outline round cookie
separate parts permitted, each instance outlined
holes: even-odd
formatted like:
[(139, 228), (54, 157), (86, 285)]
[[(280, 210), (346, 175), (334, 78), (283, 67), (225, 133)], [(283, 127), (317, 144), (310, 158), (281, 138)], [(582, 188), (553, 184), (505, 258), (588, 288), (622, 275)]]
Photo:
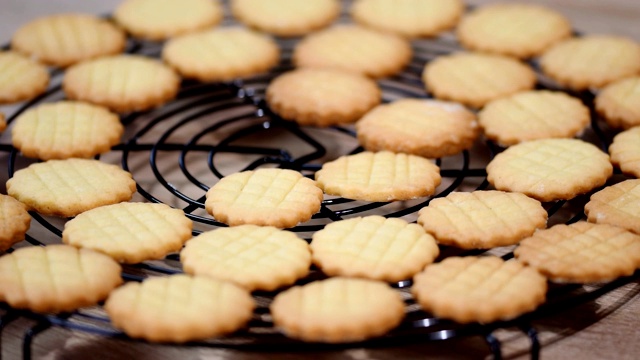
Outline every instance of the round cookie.
[(15, 244), (25, 239), (25, 235), (30, 226), (31, 217), (27, 211), (27, 206), (10, 196), (0, 194), (0, 251), (4, 252), (5, 251)]
[(107, 107), (117, 112), (143, 111), (159, 106), (172, 99), (177, 95), (180, 83), (179, 77), (168, 67), (153, 59), (137, 55), (119, 55), (100, 58), (83, 62), (70, 67), (65, 74), (63, 81), (63, 90), (69, 99), (85, 101)]
[(589, 222), (608, 224), (621, 227), (640, 235), (640, 179), (630, 179), (605, 188), (591, 195), (590, 200), (585, 206), (584, 210)]
[(412, 51), (409, 41), (393, 34), (385, 33), (355, 25), (338, 25), (309, 35), (302, 39), (296, 46), (293, 53), (293, 62), (298, 67), (331, 68), (354, 72), (374, 78), (379, 78), (398, 74), (411, 61)]
[(0, 51), (0, 105), (5, 104), (29, 100), (41, 94), (47, 89), (50, 79), (50, 77), (46, 67), (16, 52), (8, 51)]
[(33, 59), (49, 65), (61, 67), (66, 67), (81, 61), (107, 55), (117, 54), (124, 50), (126, 43), (126, 38), (124, 32), (109, 22), (89, 14), (69, 13), (71, 14), (59, 14), (40, 17), (21, 26), (12, 37), (11, 44), (12, 49), (25, 54)]
[(456, 154), (472, 146), (479, 133), (475, 115), (460, 104), (435, 100), (419, 99), (400, 99), (388, 104), (380, 105), (369, 112), (356, 123), (356, 131), (359, 142), (367, 151), (388, 151), (412, 154), (429, 158), (438, 158)]
[(577, 91), (592, 88), (600, 88), (617, 80), (640, 74), (640, 45), (633, 40), (622, 37), (606, 35), (587, 35), (582, 37), (567, 39), (555, 45), (543, 53), (539, 61), (544, 73), (561, 85)]
[(609, 147), (609, 151), (612, 163), (620, 168), (623, 173), (631, 175), (637, 178), (640, 178), (640, 127), (634, 127), (617, 134), (614, 138), (612, 143)]
[(428, 91), (438, 98), (444, 100), (456, 101), (475, 108), (480, 108), (490, 101), (522, 91), (533, 89), (536, 82), (536, 77), (534, 72), (530, 67), (515, 59), (500, 55), (466, 52), (462, 52), (441, 56), (426, 64), (422, 77)]
[(633, 76), (635, 77), (626, 78), (612, 83), (603, 88), (596, 96), (595, 101), (595, 106), (597, 111), (604, 119), (609, 126), (616, 128), (628, 129), (632, 127), (640, 125), (640, 76)]
[(273, 111), (284, 119), (294, 121), (302, 125), (309, 125), (323, 127), (354, 122), (381, 101), (381, 92), (376, 82), (362, 75), (331, 69), (319, 69), (303, 68), (284, 73), (273, 80), (266, 89), (266, 99), (269, 106)]
[(268, 36), (263, 34), (239, 27), (230, 27), (211, 30), (185, 35), (172, 39), (164, 46), (162, 53), (163, 60), (175, 69), (183, 77), (204, 82), (226, 81), (241, 77), (248, 77), (265, 72), (277, 65), (280, 59), (280, 50), (276, 42)]
[(590, 110), (578, 99), (565, 94), (567, 93), (544, 90), (522, 92), (506, 97), (491, 101), (478, 113), (478, 121), (488, 139), (495, 141), (503, 146), (509, 146), (525, 141), (549, 138), (570, 138), (579, 134), (590, 123)]

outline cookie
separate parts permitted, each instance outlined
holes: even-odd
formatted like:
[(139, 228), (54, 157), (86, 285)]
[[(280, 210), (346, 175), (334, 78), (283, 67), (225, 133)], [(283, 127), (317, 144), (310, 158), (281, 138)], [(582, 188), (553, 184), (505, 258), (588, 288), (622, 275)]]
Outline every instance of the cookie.
[(356, 131), (359, 143), (368, 151), (387, 151), (411, 154), (431, 158), (438, 158), (456, 154), (471, 147), (479, 134), (479, 130), (475, 115), (460, 104), (435, 100), (417, 99), (400, 99), (391, 103), (380, 105), (369, 112), (356, 123)]
[(315, 177), (317, 184), (326, 194), (339, 196), (350, 199), (379, 202), (386, 202), (398, 200), (406, 200), (433, 195), (436, 188), (441, 182), (439, 167), (427, 159), (413, 155), (382, 151), (380, 152), (364, 152), (353, 155), (347, 155), (323, 164), (321, 170), (316, 172)]
[(297, 44), (294, 50), (292, 59), (296, 67), (333, 68), (358, 73), (374, 78), (379, 78), (394, 75), (402, 71), (412, 58), (412, 51), (409, 41), (393, 34), (385, 33), (355, 25), (337, 25), (308, 35)]
[(490, 101), (522, 91), (533, 89), (536, 82), (536, 77), (534, 72), (530, 67), (515, 59), (501, 55), (467, 52), (461, 52), (438, 57), (434, 60), (426, 64), (422, 75), (427, 91), (439, 99), (459, 102), (474, 108), (480, 108)]
[(359, 74), (330, 69), (313, 69), (309, 68), (294, 70), (283, 74), (274, 79), (266, 89), (266, 99), (270, 109), (284, 119), (296, 122), (301, 125), (307, 125), (323, 127), (350, 123), (354, 122), (381, 101), (381, 91), (375, 81)]
[(32, 164), (25, 168), (17, 171), (5, 184), (9, 195), (26, 204), (28, 208), (44, 215), (67, 217), (75, 216), (85, 211), (101, 206), (130, 200), (136, 189), (136, 184), (131, 174), (123, 170), (118, 166), (104, 163), (97, 160), (72, 158), (64, 160), (50, 160), (46, 162)]
[(4, 113), (0, 112), (0, 132), (1, 132), (5, 130), (7, 126), (6, 119)]
[(548, 76), (562, 86), (578, 91), (593, 88), (601, 88), (617, 80), (640, 74), (640, 45), (631, 39), (617, 36), (605, 35), (586, 35), (582, 37), (567, 39), (553, 46), (542, 54), (539, 60), (542, 71)]
[(64, 159), (73, 157), (84, 158), (89, 158), (108, 151), (119, 142), (124, 130), (119, 117), (102, 107), (80, 102), (70, 101), (62, 101), (54, 103), (46, 103), (30, 109), (21, 114), (16, 120), (11, 132), (13, 146), (25, 156), (44, 160), (57, 159)]
[(604, 282), (609, 281), (619, 277), (633, 274), (640, 266), (640, 236), (619, 227), (606, 224), (595, 224), (582, 221), (569, 225), (559, 224), (545, 230), (539, 231), (531, 237), (524, 239), (514, 253), (518, 260), (535, 268), (551, 280), (557, 282), (581, 283)]
[(0, 251), (4, 252), (5, 251), (15, 244), (25, 239), (25, 235), (30, 226), (31, 217), (27, 211), (27, 207), (22, 203), (9, 196), (0, 194)]
[(44, 92), (47, 88), (49, 83), (50, 77), (46, 67), (16, 52), (8, 51), (0, 51), (0, 104), (4, 104), (18, 102), (32, 99)]
[(608, 156), (594, 145), (578, 139), (544, 139), (524, 142), (511, 147), (496, 156), (486, 167), (488, 181), (498, 190), (520, 192), (544, 202), (563, 199), (567, 200), (605, 184), (606, 180), (612, 175), (613, 169)]
[(606, 86), (596, 95), (595, 102), (595, 106), (597, 111), (610, 127), (626, 129), (640, 125), (640, 76), (633, 76), (635, 77), (626, 78), (612, 83)]
[(548, 216), (546, 211), (538, 201), (523, 194), (488, 190), (486, 191), (460, 192), (453, 192), (442, 198), (433, 199), (428, 205), (419, 211), (418, 223), (441, 244), (466, 249), (488, 249), (501, 246), (514, 245), (522, 239), (531, 235), (538, 229), (545, 228)]
[(258, 0), (232, 0), (230, 5), (232, 14), (238, 21), (252, 28), (279, 36), (286, 37), (301, 36), (328, 26), (340, 15), (341, 7), (339, 0), (309, 0), (305, 1), (293, 0), (272, 0), (268, 1)]
[(81, 249), (65, 245), (50, 245), (45, 247), (23, 247), (0, 257), (0, 300), (17, 309), (26, 309), (39, 313), (51, 313), (68, 312), (82, 307), (95, 305), (100, 301), (106, 298), (110, 291), (122, 283), (121, 268), (114, 260), (107, 256), (91, 250)]
[(235, 227), (221, 228), (203, 233), (189, 241), (179, 255), (185, 272), (193, 275), (210, 277), (235, 283), (251, 291), (257, 290), (272, 291), (284, 286), (291, 285), (298, 279), (308, 275), (311, 262), (311, 255), (308, 244), (294, 233), (269, 226), (241, 225)]
[(146, 279), (142, 283), (130, 282), (112, 292), (105, 303), (104, 307), (114, 326), (121, 329), (131, 338), (140, 338), (155, 342), (166, 342), (181, 343), (226, 335), (243, 327), (252, 318), (255, 302), (248, 292), (232, 284), (204, 277), (196, 277), (180, 274), (166, 277), (154, 277)]
[(399, 2), (391, 0), (358, 0), (353, 3), (350, 11), (352, 19), (362, 25), (412, 38), (417, 37), (432, 37), (455, 26), (464, 10), (464, 3), (460, 0), (412, 0)]
[(566, 17), (550, 8), (535, 4), (513, 3), (497, 3), (478, 7), (462, 18), (456, 30), (457, 37), (462, 46), (474, 51), (500, 54), (524, 59), (539, 55), (551, 46), (558, 42), (571, 36), (572, 30), (570, 22)]
[(534, 269), (513, 260), (505, 261), (498, 257), (493, 256), (469, 257), (450, 257), (439, 263), (428, 266), (425, 270), (414, 277), (414, 283), (411, 290), (417, 302), (423, 309), (439, 318), (450, 319), (460, 323), (468, 323), (472, 322), (487, 323), (500, 320), (509, 320), (533, 310), (545, 301), (547, 286), (546, 279)]
[(123, 263), (133, 264), (148, 260), (162, 259), (169, 253), (179, 251), (187, 240), (191, 239), (193, 223), (182, 211), (160, 203), (137, 203), (124, 202), (116, 204), (103, 206), (83, 212), (65, 224), (61, 240), (66, 244), (81, 248), (87, 248), (101, 252)]
[(153, 59), (137, 55), (120, 55), (104, 57), (87, 61), (71, 66), (65, 73), (63, 81), (63, 89), (67, 97), (72, 100), (79, 100), (101, 105), (121, 113), (147, 110), (159, 106), (172, 99), (177, 95), (180, 83), (179, 77), (168, 67)]
[(246, 171), (233, 174), (224, 177), (206, 192), (205, 208), (216, 220), (233, 226), (245, 224), (250, 224), (283, 228), (293, 227), (299, 223), (308, 221), (320, 208), (323, 198), (323, 194), (314, 181), (305, 177), (300, 173), (292, 170), (268, 168), (251, 171)]
[(227, 81), (237, 78), (250, 77), (267, 71), (278, 64), (280, 57), (280, 50), (276, 42), (269, 36), (239, 27), (230, 27), (211, 30), (184, 35), (170, 40), (165, 45), (162, 52), (162, 59), (175, 69), (183, 77), (204, 82)]
[(159, 41), (175, 36), (208, 28), (216, 25), (223, 20), (223, 8), (218, 0), (124, 0), (115, 10), (113, 15), (116, 22), (135, 37)]
[(439, 255), (439, 250), (433, 237), (429, 235), (417, 224), (409, 224), (405, 220), (397, 218), (385, 218), (381, 216), (372, 216), (352, 218), (331, 223), (327, 225), (321, 230), (313, 234), (311, 245), (314, 264), (329, 276), (344, 276), (365, 278), (390, 282), (397, 282), (411, 278)]
[(590, 122), (590, 111), (580, 100), (562, 92), (543, 90), (521, 92), (489, 102), (478, 114), (478, 121), (488, 139), (495, 141), (503, 146), (509, 146), (525, 141), (549, 138), (571, 138), (581, 133)]
[(67, 13), (40, 17), (25, 24), (19, 28), (13, 36), (11, 42), (11, 48), (45, 64), (61, 67), (66, 67), (78, 62), (102, 56), (117, 54), (124, 50), (126, 43), (126, 38), (124, 32), (113, 24), (94, 15), (75, 13)]
[(399, 293), (383, 282), (361, 279), (337, 277), (313, 282), (303, 286), (297, 286), (284, 291), (276, 296), (270, 307), (274, 323), (286, 336), (310, 342), (342, 343), (359, 341), (383, 335), (397, 326), (402, 320), (405, 314), (404, 303)]
[(640, 179), (630, 179), (605, 188), (591, 195), (590, 200), (585, 206), (584, 210), (589, 222), (609, 224), (624, 228), (637, 234), (640, 234)]
[(620, 168), (623, 173), (631, 175), (637, 178), (640, 178), (640, 127), (634, 127), (617, 134), (614, 138), (612, 143), (609, 148), (612, 163)]

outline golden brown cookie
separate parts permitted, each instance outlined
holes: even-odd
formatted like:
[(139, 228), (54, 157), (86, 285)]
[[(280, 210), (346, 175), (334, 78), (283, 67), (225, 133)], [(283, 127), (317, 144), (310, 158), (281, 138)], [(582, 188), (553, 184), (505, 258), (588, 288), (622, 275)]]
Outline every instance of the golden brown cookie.
[(30, 226), (31, 217), (27, 211), (27, 206), (10, 196), (0, 194), (0, 251), (3, 252), (15, 244), (25, 239), (25, 235)]
[(640, 234), (640, 179), (630, 179), (605, 188), (591, 195), (590, 200), (585, 206), (584, 210), (589, 222), (609, 224), (624, 228), (637, 234)]
[(0, 112), (0, 132), (4, 131), (5, 130), (7, 125), (6, 120), (4, 113)]
[(4, 104), (29, 100), (43, 93), (47, 88), (49, 83), (50, 77), (46, 67), (16, 52), (8, 51), (0, 51), (0, 104)]
[(605, 87), (596, 95), (595, 102), (596, 109), (610, 127), (617, 128), (628, 129), (632, 127), (640, 125), (640, 76), (634, 76), (613, 82)]
[(612, 163), (620, 168), (623, 173), (631, 175), (637, 178), (640, 178), (640, 127), (634, 127), (617, 134), (614, 138), (612, 143), (609, 148)]

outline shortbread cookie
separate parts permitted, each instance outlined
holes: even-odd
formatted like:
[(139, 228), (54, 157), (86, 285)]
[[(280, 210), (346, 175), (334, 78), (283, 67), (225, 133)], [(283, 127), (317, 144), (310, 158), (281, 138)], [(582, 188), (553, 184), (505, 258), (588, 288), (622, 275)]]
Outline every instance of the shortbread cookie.
[(456, 154), (471, 147), (479, 134), (479, 130), (475, 115), (460, 104), (435, 100), (417, 99), (402, 99), (391, 103), (378, 106), (357, 122), (356, 127), (357, 136), (360, 143), (367, 151), (380, 151), (385, 150), (417, 155), (429, 158), (438, 158)]
[(592, 144), (576, 139), (544, 139), (524, 142), (511, 147), (496, 156), (486, 167), (489, 182), (498, 190), (520, 192), (544, 202), (562, 199), (567, 200), (605, 184), (606, 180), (612, 175), (613, 170), (608, 155)]
[(305, 341), (314, 342), (341, 343), (359, 341), (382, 335), (393, 329), (401, 322), (405, 314), (404, 303), (399, 293), (383, 282), (369, 280), (337, 277), (291, 288), (277, 295), (270, 307), (274, 325), (283, 331), (287, 336)]
[(266, 91), (266, 99), (269, 106), (272, 110), (284, 119), (295, 121), (300, 124), (324, 127), (354, 122), (381, 101), (381, 92), (376, 82), (362, 75), (331, 69), (309, 69), (294, 70), (283, 74), (274, 79), (269, 85)]
[(441, 178), (438, 167), (429, 160), (418, 156), (400, 153), (394, 153), (387, 151), (376, 152), (364, 152), (353, 155), (343, 156), (333, 161), (325, 163), (315, 176), (318, 186), (323, 189), (325, 193), (357, 200), (385, 202), (399, 200), (406, 200), (433, 195), (436, 188), (441, 182)]
[(557, 282), (585, 283), (609, 281), (619, 277), (633, 274), (636, 269), (640, 268), (640, 236), (619, 227), (606, 224), (595, 224), (582, 221), (570, 225), (558, 224), (548, 229), (536, 232), (533, 236), (523, 240), (514, 253), (517, 259), (535, 268), (551, 280)]
[(608, 125), (614, 128), (619, 128), (626, 129), (640, 125), (640, 76), (636, 76), (617, 81), (606, 86), (596, 95), (595, 102), (595, 106), (597, 111), (604, 119)]
[(609, 148), (612, 163), (620, 168), (623, 173), (631, 175), (637, 178), (640, 178), (640, 127), (634, 127), (620, 133), (615, 136), (612, 143)]
[(460, 0), (407, 0), (398, 2), (393, 0), (356, 0), (352, 6), (351, 11), (352, 18), (358, 23), (385, 31), (393, 32), (406, 37), (431, 37), (456, 25), (464, 10), (464, 3)]
[(104, 163), (97, 160), (72, 158), (64, 160), (50, 160), (46, 162), (32, 164), (26, 168), (19, 170), (7, 181), (6, 186), (9, 195), (24, 203), (32, 210), (44, 215), (67, 217), (75, 216), (83, 212), (100, 206), (112, 204), (130, 200), (136, 189), (136, 184), (131, 174), (123, 170), (118, 166)]
[(482, 6), (463, 17), (457, 29), (457, 38), (464, 47), (476, 51), (495, 53), (522, 58), (529, 58), (540, 54), (555, 43), (571, 36), (572, 29), (569, 20), (561, 14), (549, 8), (535, 4), (513, 3), (498, 3)]
[(112, 292), (106, 302), (104, 307), (114, 326), (121, 329), (131, 338), (140, 338), (155, 342), (170, 342), (179, 343), (221, 336), (231, 333), (243, 327), (251, 318), (256, 304), (248, 292), (232, 284), (204, 277), (196, 277), (181, 274), (165, 277), (154, 277), (146, 279), (142, 283), (130, 282)]
[(609, 224), (621, 227), (640, 235), (640, 179), (630, 179), (605, 188), (591, 196), (589, 201), (585, 206), (584, 210), (589, 222)]
[(462, 52), (438, 57), (427, 64), (423, 72), (422, 78), (426, 85), (427, 90), (438, 99), (456, 101), (475, 108), (480, 108), (490, 101), (522, 91), (533, 89), (536, 82), (535, 72), (528, 66), (515, 59), (500, 55), (466, 52)]
[(429, 233), (433, 235), (439, 244), (449, 245), (465, 249), (485, 249), (516, 244), (522, 239), (531, 235), (538, 229), (545, 228), (548, 216), (546, 211), (538, 201), (523, 194), (488, 190), (469, 192), (453, 192), (443, 198), (437, 198), (432, 200), (427, 207), (422, 208), (419, 212), (418, 222)]
[(478, 120), (487, 138), (495, 141), (504, 146), (510, 146), (524, 141), (551, 138), (569, 138), (578, 135), (590, 123), (590, 111), (581, 101), (562, 92), (543, 90), (522, 92), (489, 102), (478, 114)]
[(167, 205), (158, 203), (135, 203), (124, 202), (116, 204), (102, 206), (82, 213), (65, 224), (62, 236), (62, 241), (67, 244), (82, 248), (87, 248), (107, 254), (119, 262), (133, 264), (148, 260), (162, 259), (169, 253), (179, 251), (187, 240), (191, 239), (193, 223), (180, 209), (174, 209)]
[(600, 88), (617, 80), (640, 74), (640, 45), (633, 40), (621, 37), (606, 35), (587, 35), (582, 37), (567, 39), (555, 45), (546, 51), (540, 58), (540, 64), (543, 72), (562, 86), (575, 90), (585, 90), (591, 88)]
[(163, 49), (162, 54), (163, 59), (184, 77), (205, 82), (226, 81), (236, 78), (248, 77), (265, 72), (277, 65), (280, 59), (280, 50), (276, 42), (268, 36), (263, 34), (239, 27), (230, 27), (184, 35), (170, 40)]
[(410, 224), (399, 218), (387, 218), (376, 216), (359, 217), (330, 223), (318, 232), (314, 233), (311, 245), (313, 256), (313, 262), (326, 274), (330, 276), (342, 276), (366, 278), (391, 282), (396, 282), (411, 278), (439, 255), (439, 250), (432, 236), (427, 234), (418, 224)]
[(137, 55), (120, 55), (95, 59), (76, 64), (68, 69), (63, 80), (63, 89), (69, 99), (86, 101), (99, 105), (105, 106), (117, 112), (143, 111), (159, 106), (172, 99), (177, 95), (180, 83), (179, 77), (168, 67), (153, 59)]
[(108, 151), (119, 142), (124, 129), (118, 116), (102, 107), (80, 102), (68, 101), (62, 101), (55, 103), (47, 103), (28, 110), (18, 117), (12, 130), (12, 144), (25, 156), (44, 160), (57, 159), (64, 159), (73, 157), (88, 158)]
[(41, 17), (27, 23), (18, 29), (13, 36), (11, 43), (11, 48), (43, 63), (61, 67), (65, 67), (81, 61), (102, 56), (116, 54), (124, 51), (126, 40), (124, 32), (109, 22), (89, 14), (69, 13), (71, 14), (58, 14)]
[(513, 260), (505, 261), (498, 257), (491, 256), (479, 257), (470, 256), (468, 257), (450, 257), (439, 263), (428, 266), (424, 271), (415, 276), (412, 291), (417, 303), (425, 310), (440, 318), (451, 319), (460, 323), (478, 322), (487, 323), (499, 320), (508, 320), (534, 310), (546, 300), (547, 280), (534, 269)]
[(27, 206), (8, 195), (0, 195), (0, 251), (5, 251), (15, 244), (25, 239), (25, 235), (30, 226), (31, 218), (27, 211)]
[(293, 63), (299, 67), (332, 68), (354, 72), (374, 78), (378, 78), (397, 74), (411, 61), (412, 51), (409, 41), (393, 34), (380, 32), (355, 25), (338, 25), (309, 35), (296, 45), (293, 55)]
[(117, 262), (107, 256), (88, 249), (78, 249), (74, 247), (65, 245), (50, 245), (45, 247), (25, 247), (0, 257), (0, 301), (4, 301), (14, 308), (25, 309), (40, 313), (55, 313), (72, 311), (82, 307), (95, 305), (100, 301), (106, 298), (110, 291), (122, 283), (121, 269)]
[(0, 51), (0, 104), (4, 104), (29, 100), (43, 93), (47, 88), (49, 83), (50, 77), (46, 67), (18, 53), (9, 51)]
[(206, 210), (217, 220), (232, 226), (244, 224), (249, 224), (287, 228), (309, 220), (320, 208), (323, 197), (322, 191), (313, 180), (306, 178), (300, 173), (292, 170), (268, 168), (251, 171), (245, 171), (229, 175), (223, 178), (207, 191), (205, 205)]
[(308, 0), (304, 1), (294, 0), (232, 0), (230, 5), (233, 16), (239, 21), (250, 27), (279, 36), (287, 37), (300, 36), (325, 27), (332, 23), (340, 15), (341, 5), (339, 0)]
[(218, 0), (124, 0), (116, 9), (114, 13), (114, 20), (133, 36), (152, 40), (161, 40), (214, 26), (221, 22), (223, 18), (223, 8)]
[(284, 286), (293, 284), (296, 280), (305, 276), (309, 273), (311, 262), (311, 254), (308, 243), (298, 237), (295, 233), (269, 226), (242, 225), (228, 228), (221, 228), (203, 233), (189, 241), (180, 254), (180, 258), (185, 272), (193, 275), (210, 277), (233, 282), (251, 291), (257, 290), (272, 291)]

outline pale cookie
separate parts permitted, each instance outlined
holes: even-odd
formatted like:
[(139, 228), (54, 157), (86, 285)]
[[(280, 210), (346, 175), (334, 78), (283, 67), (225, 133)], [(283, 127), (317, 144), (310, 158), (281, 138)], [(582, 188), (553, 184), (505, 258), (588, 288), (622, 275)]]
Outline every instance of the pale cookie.
[(124, 32), (109, 22), (89, 14), (69, 13), (41, 17), (27, 23), (18, 29), (12, 38), (11, 45), (12, 49), (25, 54), (30, 57), (43, 63), (61, 67), (65, 67), (81, 61), (102, 56), (117, 54), (124, 50), (126, 43), (126, 38)]
[(388, 104), (380, 105), (368, 113), (356, 123), (356, 131), (359, 142), (367, 151), (380, 151), (384, 150), (417, 155), (429, 158), (438, 158), (456, 154), (471, 147), (479, 134), (479, 130), (475, 114), (468, 110), (463, 106), (456, 103), (423, 99), (401, 99)]
[(501, 320), (509, 320), (535, 309), (546, 300), (547, 280), (535, 270), (514, 260), (505, 261), (498, 257), (490, 256), (478, 257), (470, 256), (468, 257), (450, 257), (439, 263), (428, 266), (424, 271), (415, 276), (412, 291), (417, 303), (426, 311), (440, 318), (451, 319), (460, 323), (478, 322), (485, 323)]
[(490, 101), (522, 91), (533, 89), (536, 82), (535, 72), (527, 65), (515, 59), (500, 55), (466, 52), (441, 56), (426, 64), (422, 77), (428, 91), (438, 99), (456, 101), (475, 108), (480, 108)]
[(456, 25), (464, 10), (464, 3), (460, 0), (411, 0), (407, 1), (381, 0), (356, 0), (351, 8), (351, 16), (357, 23), (384, 31), (392, 32), (407, 37), (432, 37)]
[(135, 203), (124, 202), (116, 204), (103, 206), (83, 212), (65, 224), (62, 236), (62, 242), (81, 248), (86, 248), (98, 251), (110, 256), (119, 262), (133, 264), (148, 260), (162, 259), (169, 253), (179, 251), (187, 240), (191, 239), (193, 223), (182, 211), (160, 203)]
[(523, 240), (514, 253), (518, 260), (535, 268), (551, 280), (557, 282), (584, 283), (611, 281), (616, 278), (633, 274), (636, 269), (640, 268), (640, 236), (619, 227), (606, 224), (595, 224), (582, 221), (570, 225), (558, 224), (548, 229), (539, 231), (531, 237)]
[(266, 72), (278, 64), (280, 57), (280, 50), (277, 43), (273, 39), (266, 35), (239, 27), (230, 27), (189, 34), (175, 38), (167, 42), (162, 52), (162, 58), (166, 62), (185, 78), (194, 79), (204, 82), (227, 81), (237, 78), (249, 77)]
[(283, 74), (274, 79), (266, 89), (266, 99), (269, 106), (273, 111), (284, 119), (294, 121), (302, 125), (308, 125), (324, 127), (354, 122), (381, 101), (381, 91), (375, 81), (362, 75), (329, 69), (308, 69), (295, 70)]
[(295, 65), (299, 67), (331, 68), (354, 72), (374, 78), (379, 78), (394, 75), (402, 71), (412, 58), (412, 51), (409, 41), (393, 34), (385, 33), (354, 25), (338, 25), (309, 35), (296, 45), (292, 58)]
[(312, 215), (319, 211), (323, 197), (322, 191), (313, 180), (306, 178), (300, 173), (292, 170), (268, 168), (251, 171), (246, 171), (233, 174), (224, 177), (206, 192), (205, 209), (218, 221), (234, 226), (244, 224), (250, 224), (283, 228), (293, 227), (301, 222), (305, 222), (311, 219)]
[(406, 200), (433, 195), (437, 186), (442, 182), (438, 167), (429, 160), (418, 156), (400, 153), (394, 153), (387, 151), (376, 152), (364, 152), (353, 155), (343, 156), (333, 161), (325, 163), (315, 176), (318, 185), (327, 194), (340, 196), (350, 199), (379, 202), (386, 202), (398, 200)]
[(83, 212), (100, 206), (112, 204), (130, 200), (136, 189), (136, 184), (131, 174), (123, 170), (118, 166), (104, 163), (97, 160), (72, 158), (65, 160), (50, 160), (46, 162), (32, 164), (26, 168), (17, 171), (6, 183), (7, 191), (9, 195), (24, 203), (32, 210), (44, 215), (67, 217), (75, 216)]
[(230, 5), (233, 16), (239, 21), (255, 29), (276, 35), (286, 37), (300, 36), (325, 27), (329, 25), (339, 16), (341, 8), (340, 0), (308, 0), (304, 1), (294, 0), (232, 0)]
[(612, 143), (609, 148), (612, 163), (620, 168), (623, 173), (631, 175), (637, 178), (640, 178), (640, 127), (634, 127), (620, 133), (615, 136)]
[(596, 96), (595, 101), (595, 106), (597, 111), (604, 119), (609, 126), (616, 128), (628, 129), (632, 127), (640, 125), (640, 75), (634, 77), (626, 78), (612, 83), (603, 88)]
[(68, 101), (63, 101), (55, 103), (46, 103), (30, 109), (20, 115), (16, 120), (11, 132), (13, 146), (25, 156), (44, 160), (57, 159), (64, 159), (73, 157), (90, 158), (108, 151), (119, 142), (124, 130), (119, 117), (102, 107), (80, 102)]
[(244, 327), (251, 318), (256, 304), (248, 292), (232, 284), (204, 277), (196, 277), (181, 274), (165, 277), (151, 277), (141, 283), (130, 282), (112, 292), (105, 303), (104, 307), (114, 326), (121, 329), (131, 338), (140, 338), (155, 342), (166, 342), (181, 343), (226, 335)]
[(429, 233), (434, 236), (438, 244), (449, 245), (465, 249), (485, 249), (516, 244), (522, 239), (531, 235), (538, 229), (545, 228), (548, 216), (546, 211), (538, 201), (519, 193), (510, 193), (490, 190), (486, 191), (462, 192), (453, 192), (443, 198), (437, 198), (432, 200), (427, 207), (422, 208), (419, 212), (418, 222)]
[(124, 0), (116, 9), (114, 13), (114, 20), (131, 34), (136, 37), (152, 40), (163, 40), (175, 36), (208, 28), (216, 25), (223, 20), (223, 8), (218, 0)]
[(622, 37), (603, 35), (587, 35), (582, 37), (567, 39), (555, 45), (546, 51), (540, 58), (540, 64), (543, 72), (562, 86), (575, 90), (585, 90), (591, 88), (600, 88), (617, 80), (640, 74), (640, 45), (633, 40)]
[(640, 179), (631, 179), (613, 185), (591, 195), (590, 200), (585, 206), (584, 210), (589, 222), (609, 224), (624, 228), (637, 234), (640, 234)]
[(0, 104), (4, 104), (29, 100), (43, 93), (47, 88), (49, 83), (50, 77), (46, 67), (18, 53), (9, 51), (0, 51)]
[(405, 220), (397, 218), (385, 218), (377, 215), (372, 216), (352, 218), (331, 223), (313, 235), (311, 246), (313, 261), (324, 273), (330, 276), (339, 276), (358, 277), (389, 282), (396, 282), (408, 279), (420, 271), (428, 264), (432, 263), (440, 252), (432, 236), (427, 234), (418, 224), (409, 224)]
[(30, 226), (31, 217), (27, 211), (27, 206), (12, 197), (5, 195), (0, 195), (0, 251), (5, 251), (15, 244), (25, 239), (25, 235)]
[(478, 121), (488, 139), (495, 141), (503, 146), (510, 146), (524, 141), (551, 138), (571, 138), (581, 133), (590, 121), (590, 111), (580, 100), (564, 93), (544, 90), (522, 92), (489, 102), (478, 114)]
[(82, 307), (95, 305), (107, 297), (112, 290), (122, 283), (121, 268), (114, 260), (107, 256), (87, 249), (78, 249), (74, 247), (65, 245), (50, 245), (45, 247), (36, 246), (21, 248), (11, 253), (0, 257), (0, 301), (4, 301), (14, 308), (21, 309), (26, 309), (39, 313), (49, 313), (68, 312)]
[(480, 7), (463, 17), (457, 28), (457, 38), (464, 47), (476, 51), (494, 53), (522, 58), (528, 58), (539, 55), (551, 46), (560, 41), (571, 36), (572, 30), (569, 20), (561, 14), (549, 8), (540, 5), (519, 3), (497, 3)]
[(497, 190), (520, 192), (544, 202), (563, 199), (567, 200), (605, 184), (606, 180), (612, 175), (613, 171), (608, 155), (592, 144), (576, 139), (544, 139), (524, 142), (511, 147), (496, 156), (487, 166), (487, 179)]
[(342, 343), (359, 341), (383, 335), (401, 323), (405, 313), (405, 306), (400, 294), (385, 283), (372, 280), (336, 277), (321, 281), (316, 281), (303, 286), (297, 286), (284, 291), (276, 296), (270, 308), (275, 326), (282, 330), (286, 336), (310, 342)]
[(228, 228), (221, 228), (203, 233), (189, 241), (179, 255), (185, 272), (193, 275), (210, 277), (233, 282), (251, 291), (258, 290), (273, 291), (281, 287), (293, 284), (296, 280), (305, 276), (309, 273), (311, 262), (311, 254), (308, 243), (292, 232), (278, 229), (270, 226), (241, 225)]
[(117, 112), (143, 111), (159, 106), (172, 99), (177, 95), (180, 83), (180, 79), (173, 70), (156, 60), (138, 55), (120, 55), (100, 58), (83, 62), (70, 67), (65, 74), (63, 81), (63, 89), (68, 99), (85, 101), (107, 107)]

